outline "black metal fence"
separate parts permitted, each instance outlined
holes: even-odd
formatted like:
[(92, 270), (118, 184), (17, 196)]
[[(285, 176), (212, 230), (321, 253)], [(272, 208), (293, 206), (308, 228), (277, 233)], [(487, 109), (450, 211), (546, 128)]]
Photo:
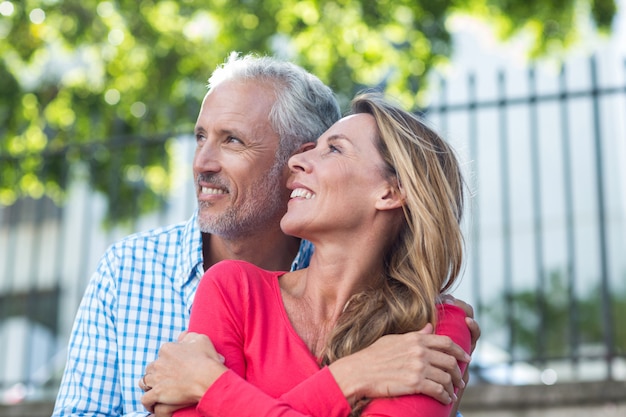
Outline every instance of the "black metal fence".
[[(456, 146), (466, 164), (468, 181), (474, 192), (466, 222), (467, 264), (464, 278), (455, 294), (473, 304), (483, 332), (473, 363), (474, 381), (504, 384), (551, 384), (565, 381), (626, 379), (626, 329), (616, 323), (626, 312), (626, 65), (591, 58), (557, 72), (537, 70), (470, 75), (466, 78), (448, 77), (440, 82), (425, 115)], [(157, 211), (137, 217), (123, 226), (103, 228), (104, 221), (110, 213), (111, 201), (89, 187), (87, 162), (95, 144), (78, 145), (72, 152), (84, 154), (85, 162), (68, 165), (69, 193), (61, 207), (47, 199), (22, 199), (0, 209), (0, 403), (54, 397), (65, 359), (65, 347), (78, 302), (100, 255), (110, 243), (131, 232), (187, 219), (195, 206), (191, 177), (193, 138), (166, 139), (167, 134), (158, 140), (168, 143), (172, 183), (170, 194)], [(116, 172), (102, 172), (114, 179), (110, 184), (134, 180), (137, 200), (147, 189), (139, 151), (136, 161), (116, 162), (115, 158), (125, 152), (105, 149)], [(125, 144), (141, 147), (155, 139), (125, 138)], [(10, 156), (0, 155), (0, 164), (16, 162)]]
[[(467, 230), (469, 258), (463, 294), (472, 300), (485, 333), (486, 350), (475, 365), (477, 374), (506, 383), (536, 382), (550, 384), (558, 381), (625, 378), (626, 330), (615, 321), (626, 313), (626, 175), (626, 63), (593, 57), (563, 66), (559, 71), (531, 68), (512, 73), (498, 72), (485, 81), (485, 74), (471, 74), (453, 89), (445, 79), (439, 86), (440, 96), (425, 114), (444, 131), (448, 131), (466, 152), (471, 165), (468, 173), (476, 193)], [(493, 356), (499, 356), (502, 362), (493, 367)], [(459, 101), (459, 93), (467, 95)]]

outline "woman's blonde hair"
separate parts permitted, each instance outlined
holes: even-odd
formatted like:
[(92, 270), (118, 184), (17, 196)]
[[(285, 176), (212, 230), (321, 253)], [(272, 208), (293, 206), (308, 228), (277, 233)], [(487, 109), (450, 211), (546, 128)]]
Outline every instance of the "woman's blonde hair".
[(385, 275), (378, 281), (379, 285), (355, 296), (351, 299), (330, 336), (326, 353), (321, 360), (325, 364), (365, 348), (385, 334), (407, 332), (420, 329), (428, 322), (435, 324), (437, 297), (453, 285), (460, 272), (463, 258), (463, 240), (460, 225), (463, 210), (464, 186), (459, 164), (451, 147), (435, 132), (424, 124), (419, 117), (396, 106), (377, 93), (364, 93), (353, 99), (351, 114), (366, 113), (374, 116), (378, 129), (378, 148), (385, 162), (389, 177), (403, 197), (404, 223), (385, 255)]

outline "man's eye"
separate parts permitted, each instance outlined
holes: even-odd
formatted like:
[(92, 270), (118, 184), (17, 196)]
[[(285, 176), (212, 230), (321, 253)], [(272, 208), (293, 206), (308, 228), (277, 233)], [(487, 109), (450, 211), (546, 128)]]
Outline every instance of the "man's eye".
[(243, 144), (243, 141), (235, 137), (231, 136), (228, 136), (226, 142), (229, 143)]
[(197, 143), (201, 143), (205, 141), (206, 139), (206, 137), (204, 135), (200, 134), (196, 134), (195, 137)]

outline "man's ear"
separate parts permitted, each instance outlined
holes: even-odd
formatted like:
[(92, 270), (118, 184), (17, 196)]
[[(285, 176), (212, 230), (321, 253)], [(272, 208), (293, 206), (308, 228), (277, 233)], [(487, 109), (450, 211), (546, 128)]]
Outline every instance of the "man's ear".
[(377, 199), (375, 207), (379, 210), (390, 210), (402, 207), (405, 202), (405, 196), (401, 188), (398, 188), (389, 184), (384, 190), (381, 194), (379, 198)]

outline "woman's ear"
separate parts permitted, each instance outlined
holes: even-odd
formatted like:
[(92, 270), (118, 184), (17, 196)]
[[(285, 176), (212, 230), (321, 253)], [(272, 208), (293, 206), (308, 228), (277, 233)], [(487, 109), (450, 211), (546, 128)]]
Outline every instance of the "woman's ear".
[(405, 197), (404, 193), (401, 188), (389, 184), (383, 191), (378, 199), (377, 199), (375, 207), (379, 210), (390, 210), (402, 207), (405, 201)]

